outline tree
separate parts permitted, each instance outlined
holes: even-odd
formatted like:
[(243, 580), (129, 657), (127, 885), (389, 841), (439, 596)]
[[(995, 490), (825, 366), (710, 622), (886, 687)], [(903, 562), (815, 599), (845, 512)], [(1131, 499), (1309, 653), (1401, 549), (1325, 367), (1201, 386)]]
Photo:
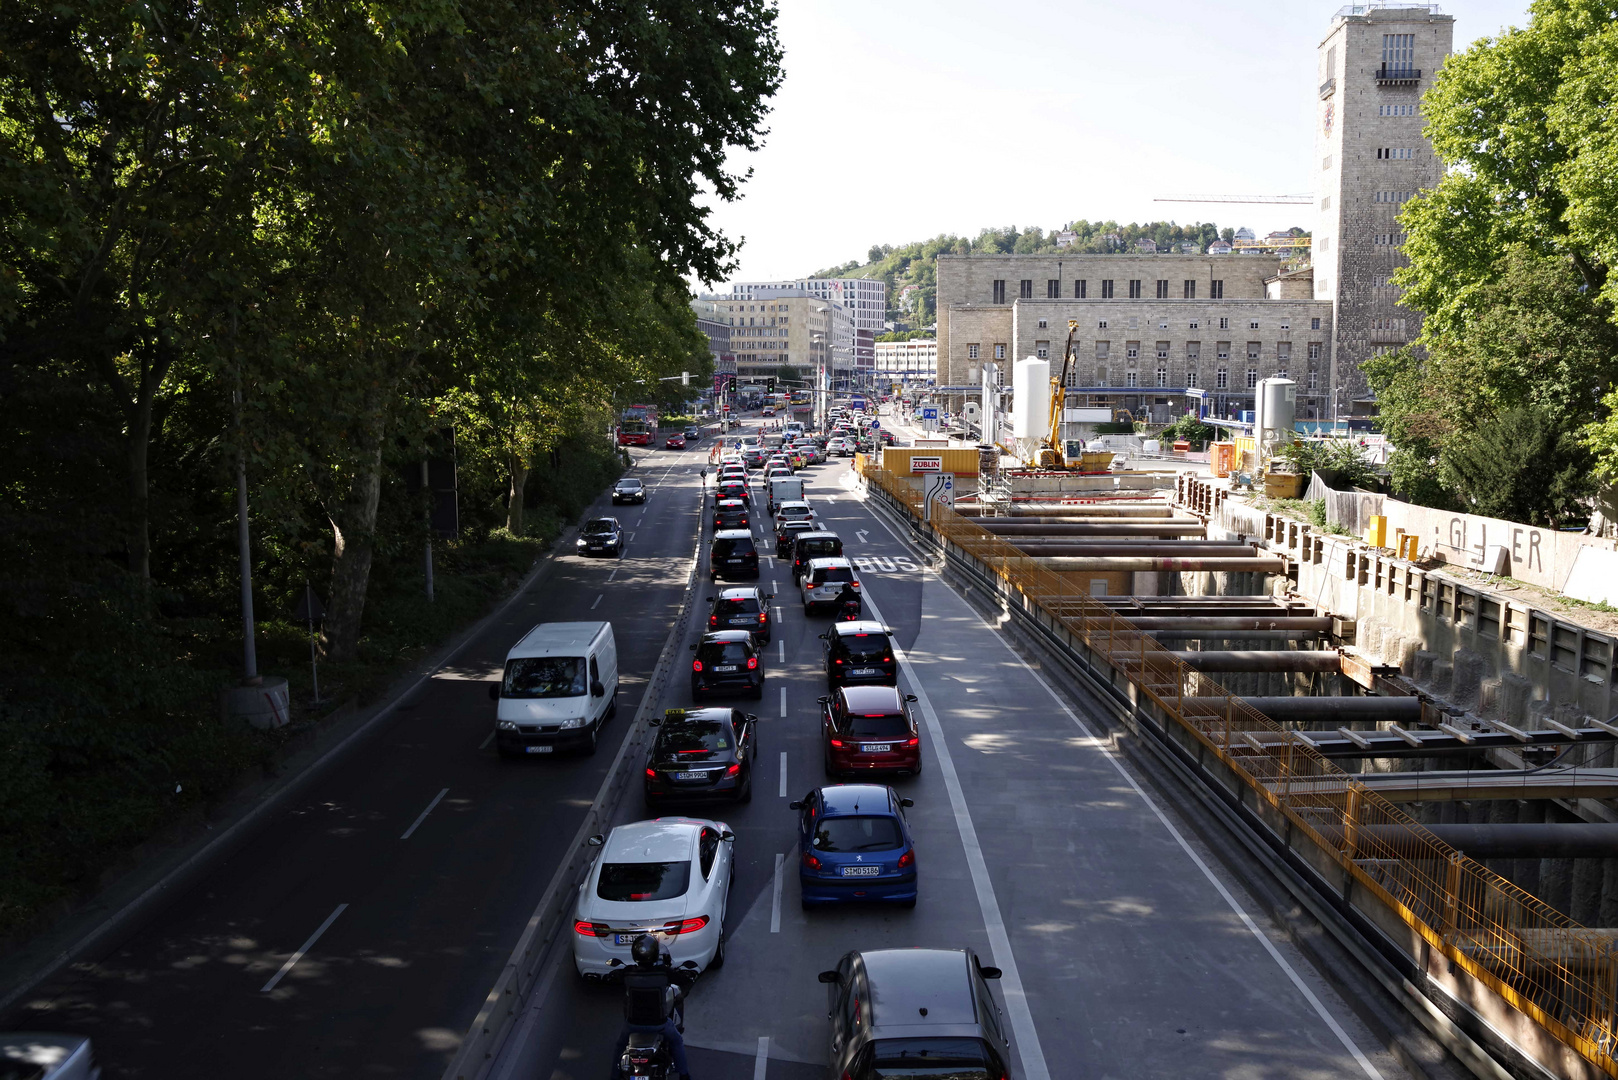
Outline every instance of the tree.
[(1585, 515), (1579, 503), (1593, 492), (1590, 455), (1577, 436), (1541, 409), (1522, 406), (1506, 412), (1451, 443), (1443, 457), (1441, 469), (1445, 483), (1458, 494), (1462, 505), (1470, 512), (1489, 517), (1555, 527)]

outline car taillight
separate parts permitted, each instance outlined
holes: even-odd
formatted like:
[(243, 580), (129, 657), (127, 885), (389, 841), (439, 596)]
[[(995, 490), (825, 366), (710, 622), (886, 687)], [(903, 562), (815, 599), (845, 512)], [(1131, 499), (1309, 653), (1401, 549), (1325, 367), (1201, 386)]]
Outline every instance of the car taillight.
[(919, 738), (911, 738), (906, 742), (906, 746), (914, 748), (919, 746)]
[(608, 928), (604, 925), (583, 921), (576, 921), (574, 925), (574, 929), (576, 933), (582, 936), (588, 936), (597, 937)]
[(900, 869), (913, 865), (915, 862), (914, 850), (906, 850), (900, 857), (897, 864)]
[(892, 662), (893, 658), (892, 656), (884, 656), (882, 662), (886, 663), (888, 662)]
[(711, 615), (709, 621), (710, 626), (718, 626), (718, 619), (717, 615)]
[(738, 775), (741, 767), (739, 763), (737, 764), (732, 764), (727, 768), (726, 773), (727, 777)]
[(707, 925), (710, 920), (708, 916), (704, 915), (677, 922), (670, 922), (663, 927), (663, 931), (675, 935), (699, 931)]
[(695, 672), (701, 672), (703, 669), (703, 663), (699, 660), (693, 660), (692, 669)]
[(841, 749), (843, 746), (843, 742), (838, 739), (830, 739), (829, 744), (831, 747)]
[(757, 657), (749, 657), (747, 660), (746, 665), (749, 670), (755, 670), (758, 665), (758, 661)]
[(761, 625), (767, 622), (767, 612), (761, 611), (759, 614), (759, 621)]
[(836, 658), (834, 662), (838, 665), (842, 665), (844, 661), (840, 658)]
[(657, 776), (657, 771), (653, 768), (649, 767), (645, 769), (645, 774), (648, 779), (655, 779)]
[(818, 870), (821, 864), (819, 858), (808, 852), (804, 852), (801, 857), (802, 865), (807, 868), (813, 870)]
[(858, 581), (851, 582), (852, 588), (857, 589), (861, 588), (861, 583)]

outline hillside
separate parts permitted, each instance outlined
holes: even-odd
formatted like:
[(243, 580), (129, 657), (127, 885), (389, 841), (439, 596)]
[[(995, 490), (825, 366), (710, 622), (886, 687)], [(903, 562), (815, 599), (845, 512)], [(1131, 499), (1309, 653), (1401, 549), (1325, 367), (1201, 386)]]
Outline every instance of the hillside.
[[(857, 260), (815, 272), (814, 277), (879, 278), (888, 284), (889, 307), (888, 318), (898, 324), (921, 328), (933, 324), (936, 316), (936, 258), (940, 253), (971, 254), (1069, 252), (1091, 254), (1111, 254), (1132, 251), (1138, 239), (1151, 238), (1161, 250), (1186, 242), (1196, 243), (1200, 250), (1217, 238), (1232, 239), (1236, 230), (1208, 222), (1182, 226), (1172, 222), (1129, 223), (1077, 220), (1066, 227), (1077, 235), (1072, 243), (1059, 249), (1056, 243), (1057, 230), (1048, 233), (1037, 227), (1018, 230), (1015, 226), (982, 230), (975, 239), (942, 234), (934, 238), (898, 246), (873, 244), (864, 262)], [(899, 291), (909, 284), (917, 286), (906, 310), (900, 307)]]

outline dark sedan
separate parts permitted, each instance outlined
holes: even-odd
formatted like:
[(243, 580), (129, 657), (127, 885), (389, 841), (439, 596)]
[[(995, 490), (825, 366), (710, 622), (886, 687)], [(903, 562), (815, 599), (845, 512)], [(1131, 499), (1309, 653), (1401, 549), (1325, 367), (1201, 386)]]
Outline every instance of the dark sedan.
[(826, 674), (829, 687), (865, 683), (892, 686), (897, 684), (897, 664), (889, 630), (883, 624), (868, 620), (840, 621), (819, 636), (826, 641)]
[(584, 525), (576, 542), (576, 552), (581, 555), (603, 555), (616, 557), (622, 555), (624, 544), (624, 532), (617, 518), (604, 517), (588, 520)]
[(699, 702), (705, 694), (716, 691), (746, 691), (756, 700), (763, 697), (764, 674), (762, 648), (755, 643), (750, 632), (743, 630), (725, 630), (703, 635), (701, 641), (691, 647), (696, 654), (692, 662), (691, 699)]
[(694, 441), (700, 440), (702, 433), (701, 428), (695, 425), (685, 427), (683, 434), (687, 440)]
[(644, 504), (646, 500), (646, 491), (641, 481), (637, 479), (625, 478), (616, 482), (611, 493), (611, 500), (613, 504), (626, 503), (633, 503)]
[(839, 686), (830, 696), (821, 698), (823, 726), (823, 746), (826, 774), (830, 776), (877, 771), (887, 771), (919, 774), (922, 769), (919, 729), (909, 707), (916, 699), (914, 695), (903, 695), (893, 686)]
[(716, 504), (713, 515), (712, 524), (715, 531), (735, 529), (748, 529), (751, 524), (746, 504), (742, 500), (733, 498), (721, 498)]
[(722, 629), (748, 629), (759, 643), (768, 644), (771, 639), (771, 624), (767, 601), (773, 598), (774, 593), (763, 593), (755, 586), (734, 586), (723, 589), (716, 595), (708, 598), (711, 606), (708, 621), (708, 630), (715, 631)]
[(660, 724), (655, 718), (650, 723), (659, 728), (644, 771), (643, 790), (647, 810), (657, 813), (665, 802), (722, 799), (746, 803), (752, 798), (752, 767), (757, 755), (757, 717), (731, 708), (667, 709)]

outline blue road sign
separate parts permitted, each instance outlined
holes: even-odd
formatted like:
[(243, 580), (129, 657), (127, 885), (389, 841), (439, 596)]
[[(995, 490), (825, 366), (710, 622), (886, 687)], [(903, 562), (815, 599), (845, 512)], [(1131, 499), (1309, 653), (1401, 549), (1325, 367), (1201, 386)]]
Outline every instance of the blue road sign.
[(936, 420), (939, 416), (939, 411), (937, 407), (923, 407), (921, 411), (922, 418), (926, 420)]

